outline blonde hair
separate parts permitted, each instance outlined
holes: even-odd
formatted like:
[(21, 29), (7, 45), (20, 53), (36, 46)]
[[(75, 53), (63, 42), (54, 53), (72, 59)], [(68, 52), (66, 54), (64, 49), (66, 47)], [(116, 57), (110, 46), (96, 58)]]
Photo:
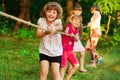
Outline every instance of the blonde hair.
[(47, 10), (51, 10), (52, 9), (57, 10), (58, 16), (57, 14), (57, 19), (60, 18), (62, 18), (63, 9), (62, 8), (57, 2), (53, 1), (49, 2), (44, 6), (44, 7), (41, 13), (39, 14), (43, 17), (46, 17), (46, 14)]
[(73, 15), (71, 18), (71, 19), (76, 18), (77, 18), (81, 21), (79, 22), (82, 22), (82, 16), (78, 15)]
[(81, 40), (82, 36), (83, 27), (82, 20), (83, 22), (82, 17), (83, 16), (78, 15), (75, 15), (71, 17), (72, 19), (76, 17), (77, 18), (80, 20), (80, 26), (78, 27), (79, 31), (79, 37)]

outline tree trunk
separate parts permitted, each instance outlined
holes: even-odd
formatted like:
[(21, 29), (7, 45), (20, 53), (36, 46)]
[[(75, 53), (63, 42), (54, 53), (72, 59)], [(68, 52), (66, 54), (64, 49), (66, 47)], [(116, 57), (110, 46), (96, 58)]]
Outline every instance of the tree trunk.
[(72, 14), (73, 4), (73, 0), (67, 0), (67, 5), (66, 3), (67, 7), (66, 9), (67, 11), (67, 16), (70, 16)]
[(110, 28), (111, 16), (110, 14), (109, 17), (107, 25), (107, 29), (105, 33), (105, 37), (106, 39)]
[(5, 0), (2, 0), (2, 6), (3, 12), (6, 12), (6, 7)]
[[(30, 0), (20, 0), (20, 12), (18, 18), (28, 21), (32, 21), (30, 19)], [(18, 31), (18, 30), (21, 26), (22, 23), (18, 21), (17, 21), (14, 28), (14, 31)], [(28, 24), (27, 26), (28, 30), (30, 27)]]

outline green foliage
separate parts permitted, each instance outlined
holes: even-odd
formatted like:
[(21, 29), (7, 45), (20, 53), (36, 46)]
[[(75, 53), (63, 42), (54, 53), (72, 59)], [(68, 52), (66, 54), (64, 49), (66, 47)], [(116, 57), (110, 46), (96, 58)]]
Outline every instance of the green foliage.
[(6, 22), (0, 22), (0, 26), (1, 24), (0, 29), (0, 34), (7, 34), (7, 30), (6, 25), (7, 27)]
[(30, 38), (30, 39), (34, 37), (35, 35), (35, 30), (28, 30), (24, 28), (21, 28), (17, 31), (19, 32), (15, 32), (11, 34), (16, 38), (21, 39)]
[(120, 0), (100, 0), (102, 1), (96, 0), (97, 1), (93, 4), (96, 4), (100, 6), (101, 12), (101, 13), (106, 15), (113, 14), (111, 13), (118, 11), (116, 10), (120, 10)]
[[(107, 17), (109, 14), (113, 16), (111, 17), (117, 18), (115, 17), (116, 15), (116, 11), (119, 10), (120, 10), (120, 0), (73, 0), (73, 3), (78, 2), (80, 3), (83, 9), (83, 14), (82, 12), (83, 20), (83, 24), (85, 25), (89, 22), (92, 15), (90, 13), (90, 9), (92, 5), (97, 4), (100, 6), (102, 14), (101, 29), (103, 33), (103, 36), (106, 28), (106, 25), (108, 17)], [(37, 24), (36, 23), (39, 17), (39, 15), (43, 7), (47, 2), (52, 1), (54, 0), (30, 0), (30, 16), (32, 23), (33, 23)], [(11, 35), (12, 30), (14, 26), (14, 22), (16, 22), (11, 20), (12, 19), (8, 19), (1, 17), (0, 18), (0, 34), (9, 35)], [(119, 40), (116, 40), (116, 37), (119, 38), (119, 32), (117, 31), (116, 35), (115, 33), (114, 36), (113, 33), (111, 32), (116, 32), (117, 29), (118, 31), (118, 27), (117, 27), (116, 27), (117, 21), (113, 20), (115, 21), (111, 21), (112, 23), (110, 24), (111, 28), (110, 27), (109, 35), (112, 35), (114, 37), (110, 36), (111, 41), (104, 42), (104, 38), (102, 36), (101, 42), (103, 41), (105, 46), (108, 45), (116, 45), (116, 42), (117, 44)], [(6, 5), (7, 13), (18, 16), (19, 10), (19, 1), (21, 0), (4, 0)], [(20, 39), (33, 38), (35, 35), (35, 30), (31, 30), (23, 29), (23, 28), (19, 30), (18, 33), (12, 33), (12, 35), (16, 38)], [(65, 25), (66, 19), (66, 1), (68, 0), (55, 0), (53, 1), (57, 1), (62, 7), (64, 11), (63, 16), (62, 23), (63, 21), (63, 26)], [(85, 28), (87, 29), (84, 29), (83, 34), (83, 39), (86, 40), (89, 36), (89, 30), (90, 32), (89, 28)], [(0, 3), (0, 10), (2, 9), (2, 5)], [(114, 29), (115, 27), (117, 28), (115, 29)], [(108, 39), (109, 41), (109, 38)]]
[(8, 30), (8, 20), (4, 19), (6, 18), (0, 17), (0, 34), (5, 34), (3, 35), (7, 34)]
[(10, 35), (11, 33), (11, 31), (14, 25), (14, 21), (10, 19), (0, 16), (0, 34), (3, 35)]
[(118, 34), (114, 34), (112, 38), (114, 38), (110, 41), (113, 46), (115, 46), (119, 44), (120, 42), (120, 33), (116, 33)]
[(6, 5), (6, 9), (7, 13), (18, 16), (18, 14), (20, 10), (20, 8), (19, 4), (20, 0), (13, 0), (15, 1), (11, 0), (4, 0)]
[[(92, 16), (90, 12), (90, 9), (94, 2), (94, 0), (80, 0), (79, 3), (82, 7), (82, 11), (83, 23), (84, 24), (86, 25), (90, 20), (91, 16)], [(86, 7), (86, 5), (87, 5), (87, 6)]]
[(0, 11), (2, 11), (2, 4), (0, 4)]
[(31, 0), (30, 7), (30, 12), (31, 16), (30, 14), (32, 22), (35, 23), (36, 23), (38, 18), (39, 18), (40, 14), (40, 10), (41, 11), (44, 4), (45, 3), (41, 2), (41, 0)]
[(117, 33), (113, 35), (110, 35), (106, 38), (105, 39), (103, 33), (102, 36), (101, 35), (98, 45), (100, 47), (106, 48), (104, 47), (110, 48), (114, 46), (116, 46), (120, 44), (120, 33)]
[(105, 32), (105, 29), (106, 25), (104, 24), (100, 26), (101, 31), (104, 32)]

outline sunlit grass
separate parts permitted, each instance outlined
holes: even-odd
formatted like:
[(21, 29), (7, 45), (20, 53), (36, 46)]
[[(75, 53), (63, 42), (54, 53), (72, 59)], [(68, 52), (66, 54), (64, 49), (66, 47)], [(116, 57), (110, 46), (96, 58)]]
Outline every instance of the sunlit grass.
[(12, 39), (4, 38), (0, 40), (0, 46), (1, 44), (0, 53), (0, 60), (1, 58), (0, 63), (1, 63), (0, 66), (0, 80), (39, 80), (39, 66), (38, 51), (38, 42), (39, 44), (38, 40), (21, 40), (21, 41), (14, 39)]
[[(12, 38), (1, 37), (0, 40), (0, 80), (39, 80), (39, 63), (38, 52), (39, 40), (37, 39), (30, 39), (20, 40)], [(119, 78), (120, 72), (120, 52), (120, 46), (116, 46), (118, 47), (106, 48), (98, 47), (98, 51), (97, 49), (98, 54), (100, 54), (104, 59), (103, 63), (102, 63), (96, 66), (98, 67), (96, 68), (87, 67), (88, 63), (89, 65), (90, 58), (90, 54), (86, 52), (85, 61), (85, 68), (89, 71), (86, 73), (80, 73), (79, 70), (76, 72), (76, 76), (73, 76), (71, 80), (120, 80), (120, 76)], [(48, 80), (52, 80), (51, 73), (48, 76)], [(79, 56), (81, 55), (77, 54), (77, 58), (79, 58)]]

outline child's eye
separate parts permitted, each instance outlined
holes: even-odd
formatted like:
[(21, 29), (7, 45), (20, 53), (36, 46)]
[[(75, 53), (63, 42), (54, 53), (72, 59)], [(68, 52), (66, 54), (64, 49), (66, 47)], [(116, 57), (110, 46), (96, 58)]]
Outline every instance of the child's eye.
[(51, 12), (51, 10), (46, 11), (49, 12)]
[(53, 12), (53, 14), (56, 14), (56, 12)]
[(53, 14), (56, 14), (57, 12), (58, 11), (53, 11)]

